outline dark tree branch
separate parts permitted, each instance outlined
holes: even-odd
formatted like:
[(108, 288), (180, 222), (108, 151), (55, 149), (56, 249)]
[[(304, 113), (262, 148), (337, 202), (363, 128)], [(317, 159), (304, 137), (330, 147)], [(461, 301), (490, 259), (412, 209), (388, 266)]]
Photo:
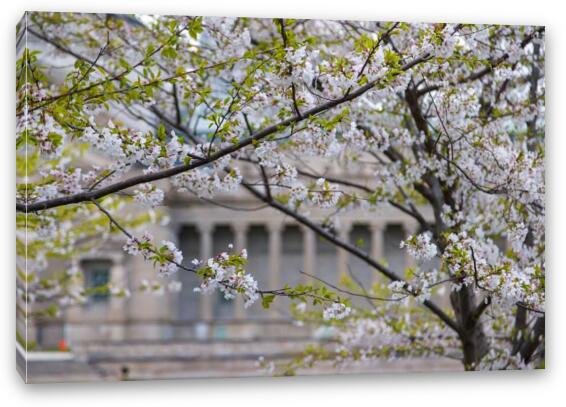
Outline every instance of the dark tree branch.
[(396, 302), (401, 301), (411, 294), (406, 294), (406, 296), (399, 298), (388, 298), (382, 297), (372, 296), (366, 293), (362, 294), (353, 292), (342, 288), (316, 276), (305, 272), (301, 270), (299, 270), (300, 273), (320, 282), (325, 285), (339, 292), (352, 296), (364, 298), (373, 301), (377, 301)]
[[(91, 201), (128, 188), (144, 183), (165, 179), (208, 164), (242, 149), (243, 148), (272, 134), (276, 133), (289, 126), (353, 100), (371, 90), (382, 81), (381, 76), (350, 93), (336, 100), (327, 102), (314, 107), (304, 112), (302, 116), (295, 115), (276, 124), (266, 127), (240, 142), (215, 153), (194, 163), (185, 164), (152, 173), (135, 176), (105, 187), (95, 190), (33, 203), (16, 203), (16, 210), (20, 212), (35, 212), (65, 205)], [(429, 59), (429, 55), (424, 55), (406, 64), (401, 71), (405, 71)]]
[(374, 46), (371, 50), (362, 67), (358, 73), (357, 77), (358, 79), (362, 77), (366, 68), (370, 62), (374, 54), (377, 50), (383, 41), (384, 41), (388, 40), (391, 33), (399, 26), (399, 22), (395, 22), (384, 34), (383, 32)]
[[(310, 220), (276, 201), (270, 200), (251, 186), (243, 182), (242, 185), (255, 196), (262, 201), (268, 204), (275, 209), (291, 217), (297, 221), (315, 232), (320, 236), (337, 246), (352, 254), (365, 262), (380, 272), (392, 281), (400, 281), (405, 283), (405, 289), (412, 295), (418, 294), (408, 289), (408, 283), (397, 274), (384, 266), (372, 258), (366, 253), (357, 247), (348, 243), (343, 241)], [(426, 307), (445, 323), (448, 327), (452, 328), (455, 332), (460, 333), (460, 329), (456, 323), (441, 309), (433, 302), (429, 300), (425, 300), (422, 304)]]

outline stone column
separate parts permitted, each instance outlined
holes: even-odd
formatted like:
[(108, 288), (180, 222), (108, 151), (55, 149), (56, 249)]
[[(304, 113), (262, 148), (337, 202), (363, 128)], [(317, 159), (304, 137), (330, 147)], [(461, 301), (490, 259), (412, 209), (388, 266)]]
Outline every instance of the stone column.
[[(199, 256), (202, 261), (206, 262), (212, 255), (212, 240), (213, 224), (206, 222), (197, 223), (197, 228), (200, 234), (200, 251)], [(211, 321), (213, 314), (212, 310), (213, 306), (213, 299), (211, 295), (203, 294), (201, 298), (201, 303), (200, 318), (206, 321)]]
[[(83, 306), (79, 304), (77, 304), (64, 309), (65, 331), (64, 338), (71, 346), (74, 340), (80, 340), (81, 330), (81, 326), (76, 324), (77, 322), (84, 321)], [(81, 272), (73, 276), (70, 283), (69, 290), (79, 292), (84, 288), (84, 278), (87, 277), (83, 274), (85, 270), (81, 270)], [(32, 317), (27, 322), (28, 329), (34, 326)], [(28, 340), (32, 339), (36, 339), (28, 331)], [(79, 261), (76, 265), (77, 268), (81, 269)]]
[[(183, 249), (181, 246), (181, 236), (182, 224), (175, 222), (169, 224), (169, 234), (168, 239), (174, 243), (178, 249), (182, 251)], [(179, 319), (179, 312), (181, 291), (178, 292), (168, 296), (170, 297), (169, 304), (170, 309), (169, 316), (173, 319)], [(180, 273), (186, 272), (179, 269), (171, 278), (181, 282)]]
[[(338, 275), (337, 276), (336, 282), (339, 282), (342, 274), (349, 275), (348, 270), (348, 252), (341, 248), (337, 247), (337, 265), (338, 263), (337, 271)], [(349, 243), (349, 236), (352, 225), (348, 222), (342, 221), (338, 234), (339, 239), (344, 242)]]
[[(242, 249), (246, 248), (247, 242), (247, 233), (248, 225), (244, 223), (235, 223), (231, 226), (233, 227), (235, 236), (234, 249), (236, 252), (240, 252)], [(234, 315), (236, 319), (244, 319), (246, 315), (244, 305), (244, 301), (242, 295), (237, 295), (235, 301), (235, 311)]]
[[(371, 256), (375, 261), (379, 262), (385, 259), (384, 240), (384, 233), (386, 228), (386, 224), (381, 222), (374, 222), (370, 224), (371, 240), (371, 247), (370, 252)], [(381, 274), (376, 272), (374, 275), (374, 281), (376, 281)]]
[[(118, 297), (113, 295), (110, 299), (109, 309), (110, 307), (111, 336), (113, 340), (125, 340), (125, 327), (124, 323), (127, 318), (127, 313), (126, 304), (127, 298), (123, 297)], [(122, 262), (122, 260), (114, 259), (110, 271), (110, 282), (113, 287), (124, 289), (128, 289), (128, 279), (126, 270)]]
[(314, 232), (310, 229), (306, 227), (302, 227), (303, 237), (303, 264), (304, 272), (314, 276), (315, 273), (316, 249), (315, 235)]
[(283, 226), (280, 221), (279, 222), (275, 222), (267, 224), (269, 235), (268, 249), (269, 267), (269, 285), (270, 289), (275, 289), (280, 288), (281, 280), (280, 276), (281, 268), (281, 258), (282, 244), (281, 235)]
[[(272, 222), (267, 225), (269, 234), (268, 248), (269, 286), (270, 289), (276, 289), (281, 288), (281, 263), (282, 241), (281, 237), (283, 226), (279, 220), (275, 222)], [(277, 318), (277, 312), (273, 306), (270, 310), (270, 314), (272, 318)]]
[[(126, 262), (125, 264), (130, 273), (129, 276), (132, 292), (132, 296), (128, 302), (128, 315), (127, 334), (128, 338), (155, 340), (160, 340), (168, 337), (171, 331), (169, 326), (163, 323), (170, 315), (171, 310), (169, 302), (172, 296), (166, 293), (162, 296), (156, 296), (140, 289), (143, 280), (164, 284), (168, 284), (168, 279), (162, 279), (158, 277), (156, 270), (153, 264), (144, 260), (143, 256), (125, 256)], [(153, 235), (155, 244), (160, 245), (161, 240), (177, 240), (168, 228), (156, 223), (148, 226), (148, 232)]]
[[(166, 295), (161, 298), (163, 302), (161, 318), (165, 321), (172, 321), (170, 322), (160, 324), (162, 332), (162, 338), (173, 338), (177, 336), (178, 326), (172, 322), (179, 318), (179, 306), (180, 292), (171, 292), (164, 286)], [(162, 227), (156, 237), (155, 241), (167, 240), (173, 242), (177, 248), (181, 249), (180, 244), (180, 233), (182, 224), (174, 221), (167, 226)], [(174, 280), (179, 281), (181, 280), (180, 273), (186, 272), (178, 269), (178, 272), (160, 282), (166, 286)], [(173, 218), (168, 211), (167, 216)]]

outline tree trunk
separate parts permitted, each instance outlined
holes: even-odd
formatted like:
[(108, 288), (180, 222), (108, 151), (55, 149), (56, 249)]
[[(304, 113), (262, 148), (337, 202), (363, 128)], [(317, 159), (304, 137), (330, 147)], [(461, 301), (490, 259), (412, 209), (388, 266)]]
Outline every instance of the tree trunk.
[(463, 358), (462, 360), (466, 370), (477, 370), (479, 367), (479, 363), (482, 358), (488, 351), (488, 344), (480, 322), (476, 315), (476, 297), (471, 288), (467, 287), (463, 287), (458, 291), (452, 291), (450, 298), (460, 330), (460, 338), (462, 345)]

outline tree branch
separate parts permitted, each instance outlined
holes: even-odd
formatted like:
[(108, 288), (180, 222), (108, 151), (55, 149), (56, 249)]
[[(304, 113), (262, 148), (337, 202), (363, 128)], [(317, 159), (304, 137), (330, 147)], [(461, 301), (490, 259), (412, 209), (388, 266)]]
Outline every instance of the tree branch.
[[(400, 281), (405, 283), (405, 288), (412, 296), (417, 294), (407, 289), (408, 283), (393, 271), (387, 268), (372, 258), (360, 249), (348, 243), (341, 240), (310, 220), (276, 201), (270, 200), (251, 186), (243, 182), (242, 185), (255, 196), (275, 209), (291, 217), (335, 245), (342, 248), (365, 262), (380, 272), (392, 281)], [(461, 333), (458, 325), (443, 311), (433, 301), (426, 300), (422, 303), (448, 326), (458, 333)]]
[[(350, 93), (338, 99), (321, 104), (306, 111), (301, 115), (294, 115), (273, 125), (266, 127), (238, 143), (217, 152), (196, 162), (177, 166), (152, 173), (135, 176), (100, 189), (33, 203), (16, 203), (16, 211), (21, 212), (35, 212), (70, 204), (74, 204), (93, 200), (144, 183), (165, 179), (208, 164), (242, 149), (247, 146), (279, 131), (284, 128), (353, 100), (364, 94), (379, 84), (384, 78), (380, 77)], [(415, 59), (404, 66), (400, 71), (405, 71), (429, 59), (428, 54)]]

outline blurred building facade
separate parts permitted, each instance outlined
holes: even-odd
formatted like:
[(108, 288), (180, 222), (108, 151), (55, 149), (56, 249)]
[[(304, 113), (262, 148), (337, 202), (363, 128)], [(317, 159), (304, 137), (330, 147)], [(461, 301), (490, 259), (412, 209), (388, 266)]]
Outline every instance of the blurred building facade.
[[(220, 293), (203, 295), (192, 290), (200, 284), (198, 276), (181, 270), (168, 279), (159, 278), (151, 264), (138, 257), (133, 257), (124, 252), (120, 241), (112, 240), (102, 250), (83, 256), (80, 261), (85, 288), (108, 283), (131, 290), (131, 297), (127, 299), (103, 295), (94, 296), (84, 305), (71, 307), (64, 312), (58, 329), (52, 328), (58, 324), (45, 321), (37, 325), (36, 338), (39, 345), (49, 347), (64, 339), (70, 344), (96, 340), (109, 340), (150, 339), (154, 340), (250, 338), (279, 335), (312, 335), (309, 329), (294, 325), (285, 299), (277, 299), (272, 310), (264, 310), (259, 301), (246, 310), (241, 299), (225, 300)], [(227, 250), (230, 243), (236, 250), (247, 249), (249, 257), (248, 270), (255, 276), (261, 289), (274, 289), (313, 281), (308, 275), (315, 276), (336, 285), (342, 275), (353, 275), (368, 288), (379, 278), (379, 273), (341, 249), (319, 237), (314, 232), (271, 208), (264, 207), (246, 191), (241, 191), (215, 199), (216, 204), (172, 191), (167, 205), (158, 210), (171, 220), (164, 226), (157, 224), (147, 226), (157, 241), (172, 240), (182, 250), (185, 264), (190, 265), (191, 259), (207, 259)], [(375, 258), (385, 262), (396, 271), (412, 265), (412, 258), (399, 248), (399, 243), (406, 235), (416, 233), (418, 225), (408, 216), (392, 208), (385, 208), (375, 211), (354, 211), (341, 216), (337, 233), (340, 238), (360, 247)], [(169, 279), (175, 279), (182, 284), (180, 291), (152, 293), (139, 289), (144, 280), (157, 282), (167, 285)], [(317, 213), (313, 210), (310, 216), (317, 221)]]
[[(120, 287), (127, 287), (133, 292), (129, 299), (106, 296), (91, 298), (85, 305), (68, 308), (59, 319), (34, 320), (31, 338), (36, 338), (39, 348), (54, 348), (63, 339), (70, 349), (84, 377), (119, 379), (125, 366), (132, 378), (244, 376), (258, 374), (257, 361), (260, 356), (277, 361), (287, 360), (299, 354), (308, 344), (333, 342), (333, 329), (296, 323), (291, 316), (287, 299), (278, 298), (269, 310), (262, 309), (261, 300), (246, 309), (240, 299), (227, 301), (218, 293), (203, 295), (193, 291), (200, 281), (193, 273), (179, 271), (171, 278), (182, 282), (181, 291), (152, 294), (138, 289), (143, 280), (160, 280), (152, 266), (139, 257), (133, 257), (122, 251), (121, 243), (116, 242), (95, 253), (84, 257), (80, 262), (86, 286), (111, 282)], [(380, 278), (378, 272), (344, 251), (316, 236), (313, 232), (270, 208), (257, 209), (258, 203), (245, 190), (214, 201), (232, 207), (255, 209), (236, 211), (172, 192), (166, 207), (160, 209), (171, 218), (168, 226), (150, 225), (149, 230), (158, 241), (165, 239), (174, 241), (183, 252), (185, 264), (189, 264), (193, 258), (208, 258), (226, 250), (230, 243), (236, 249), (247, 248), (249, 256), (248, 270), (255, 276), (261, 288), (271, 289), (311, 281), (301, 270), (336, 285), (342, 275), (353, 275), (367, 287)], [(360, 246), (374, 257), (386, 262), (397, 271), (410, 266), (414, 260), (398, 247), (404, 236), (416, 232), (417, 227), (411, 218), (390, 207), (375, 212), (353, 211), (341, 217), (338, 233), (340, 237)], [(454, 369), (458, 365), (445, 361), (424, 361), (415, 360), (396, 363), (380, 362), (358, 365), (344, 372), (370, 372), (404, 370)], [(308, 373), (332, 373), (333, 368), (324, 365)], [(48, 372), (65, 364), (49, 364)], [(83, 372), (86, 366), (97, 369)]]

